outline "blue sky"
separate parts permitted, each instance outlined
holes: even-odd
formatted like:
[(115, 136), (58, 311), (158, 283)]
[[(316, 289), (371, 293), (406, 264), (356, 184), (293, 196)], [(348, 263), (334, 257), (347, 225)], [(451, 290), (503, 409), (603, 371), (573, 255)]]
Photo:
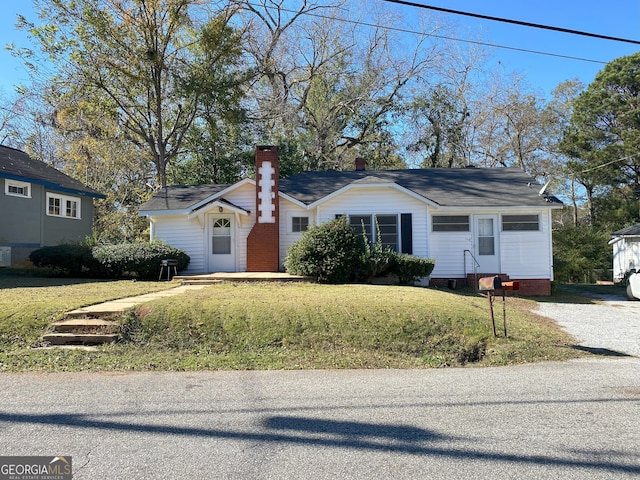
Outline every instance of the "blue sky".
[[(591, 0), (411, 0), (418, 3), (490, 16), (505, 18), (640, 41), (640, 0), (619, 0), (611, 3)], [(601, 61), (606, 63), (616, 58), (640, 51), (640, 45), (603, 40), (486, 20), (451, 14), (438, 13), (445, 19), (481, 36), (485, 42), (519, 49), (539, 51), (553, 54)], [(491, 47), (492, 63), (507, 72), (514, 71), (523, 74), (530, 86), (544, 95), (548, 95), (562, 81), (577, 78), (588, 85), (605, 64), (595, 63)], [(406, 14), (418, 10), (413, 7), (396, 5), (397, 9)]]
[[(485, 15), (501, 17), (618, 37), (640, 40), (640, 0), (619, 0), (611, 3), (591, 0), (414, 0), (414, 2), (457, 10), (462, 10)], [(487, 43), (607, 62), (619, 57), (640, 51), (640, 45), (622, 43), (536, 29), (448, 14), (437, 14), (464, 29), (481, 36)], [(588, 85), (605, 65), (601, 64), (496, 48), (492, 50), (493, 55), (492, 62), (499, 65), (505, 72), (516, 71), (524, 75), (528, 84), (542, 94), (547, 95), (562, 81), (577, 78)], [(0, 47), (12, 42), (19, 46), (30, 46), (25, 33), (15, 30), (16, 14), (20, 13), (33, 20), (35, 15), (28, 0), (0, 0)], [(28, 81), (28, 76), (21, 63), (2, 48), (0, 52), (0, 92), (11, 93), (15, 84)], [(417, 9), (406, 6), (387, 4), (388, 8), (397, 9), (409, 18), (417, 14)], [(349, 5), (358, 6), (358, 0), (350, 0)]]

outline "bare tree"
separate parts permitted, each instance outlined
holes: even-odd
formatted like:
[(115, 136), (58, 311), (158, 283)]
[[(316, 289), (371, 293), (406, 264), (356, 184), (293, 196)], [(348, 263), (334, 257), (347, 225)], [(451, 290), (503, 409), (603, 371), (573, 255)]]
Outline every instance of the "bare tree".
[(545, 114), (546, 102), (544, 98), (530, 91), (519, 77), (508, 79), (494, 77), (494, 82), (490, 83), (486, 94), (475, 103), (476, 114), (475, 125), (476, 130), (472, 150), (474, 163), (490, 167), (501, 166), (514, 166), (526, 171), (536, 178), (543, 178), (551, 156), (548, 139), (551, 129), (551, 117)]
[(340, 2), (301, 1), (295, 10), (286, 9), (282, 0), (236, 1), (247, 14), (244, 18), (248, 26), (248, 53), (255, 65), (258, 75), (252, 92), (259, 116), (266, 126), (265, 134), (271, 136), (296, 136), (303, 145), (308, 169), (342, 168), (352, 165), (352, 158), (373, 144), (389, 141), (388, 130), (393, 116), (402, 112), (406, 95), (428, 76), (427, 72), (439, 62), (435, 43), (427, 32), (411, 37), (405, 33), (402, 43), (397, 33), (380, 26), (391, 23), (387, 12), (364, 8), (365, 14), (373, 17), (370, 22), (350, 15)]
[(475, 102), (479, 94), (479, 85), (477, 79), (486, 56), (478, 47), (472, 44), (463, 46), (457, 45), (446, 45), (437, 74), (424, 83), (428, 86), (422, 91), (416, 92), (409, 106), (407, 120), (409, 127), (404, 137), (409, 153), (417, 155), (420, 164), (424, 167), (457, 167), (469, 165), (471, 161), (470, 153), (474, 130), (474, 121), (476, 117)]

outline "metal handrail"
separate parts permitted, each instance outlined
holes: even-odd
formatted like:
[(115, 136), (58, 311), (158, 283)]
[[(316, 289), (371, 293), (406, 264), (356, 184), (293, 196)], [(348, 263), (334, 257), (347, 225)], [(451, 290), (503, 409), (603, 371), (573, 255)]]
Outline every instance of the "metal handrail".
[(466, 254), (468, 253), (471, 257), (474, 262), (474, 270), (473, 268), (474, 280), (476, 284), (477, 282), (477, 269), (480, 265), (479, 263), (471, 251), (465, 248), (464, 253), (463, 263), (464, 265), (464, 274), (465, 282), (467, 278), (466, 263)]

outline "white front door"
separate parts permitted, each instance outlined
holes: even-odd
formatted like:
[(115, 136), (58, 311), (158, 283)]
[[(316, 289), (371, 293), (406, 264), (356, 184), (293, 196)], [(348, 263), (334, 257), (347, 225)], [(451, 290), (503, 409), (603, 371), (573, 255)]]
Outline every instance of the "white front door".
[(475, 255), (479, 265), (477, 269), (478, 273), (496, 274), (500, 273), (498, 223), (498, 215), (477, 215), (475, 218)]
[(208, 215), (208, 239), (207, 243), (209, 270), (211, 272), (232, 272), (236, 271), (235, 250), (234, 220), (233, 215)]

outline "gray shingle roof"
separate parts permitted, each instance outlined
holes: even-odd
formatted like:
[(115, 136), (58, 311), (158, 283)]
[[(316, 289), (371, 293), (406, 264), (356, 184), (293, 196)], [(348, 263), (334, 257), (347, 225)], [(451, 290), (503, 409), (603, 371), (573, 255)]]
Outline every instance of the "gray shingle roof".
[(164, 187), (153, 195), (154, 196), (139, 208), (142, 211), (183, 210), (188, 209), (213, 195), (221, 192), (230, 186), (228, 185), (208, 184), (210, 185), (172, 186)]
[(640, 236), (640, 224), (636, 224), (636, 225), (629, 226), (617, 231), (612, 234), (614, 236)]
[(476, 206), (536, 206), (559, 202), (555, 197), (547, 197), (538, 194), (542, 187), (519, 168), (436, 168), (430, 169), (385, 170), (381, 171), (346, 171), (304, 172), (279, 181), (280, 191), (306, 204), (311, 204), (336, 191), (351, 184), (366, 183), (394, 183), (441, 206), (467, 207)]
[(61, 172), (43, 162), (33, 159), (23, 151), (0, 145), (0, 177), (32, 183), (42, 185), (52, 190), (97, 198), (105, 198), (104, 195)]
[[(560, 202), (556, 198), (539, 195), (541, 186), (519, 168), (470, 168), (442, 169), (420, 169), (369, 171), (339, 171), (305, 172), (279, 180), (279, 187), (281, 192), (307, 205), (317, 201), (348, 185), (377, 184), (395, 184), (439, 205), (459, 207), (494, 206), (541, 206)], [(163, 188), (141, 207), (140, 211), (177, 210), (185, 210), (230, 187), (230, 185), (197, 185), (195, 186), (172, 186)]]

